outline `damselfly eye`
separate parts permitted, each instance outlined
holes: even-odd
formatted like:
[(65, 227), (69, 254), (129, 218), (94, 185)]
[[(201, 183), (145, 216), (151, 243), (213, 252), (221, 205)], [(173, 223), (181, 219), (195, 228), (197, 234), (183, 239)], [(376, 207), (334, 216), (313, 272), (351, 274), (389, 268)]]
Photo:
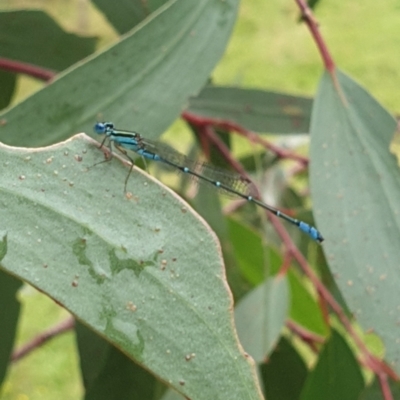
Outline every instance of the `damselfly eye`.
[(104, 134), (106, 130), (106, 125), (103, 123), (96, 123), (94, 127), (94, 129), (95, 133), (100, 134)]

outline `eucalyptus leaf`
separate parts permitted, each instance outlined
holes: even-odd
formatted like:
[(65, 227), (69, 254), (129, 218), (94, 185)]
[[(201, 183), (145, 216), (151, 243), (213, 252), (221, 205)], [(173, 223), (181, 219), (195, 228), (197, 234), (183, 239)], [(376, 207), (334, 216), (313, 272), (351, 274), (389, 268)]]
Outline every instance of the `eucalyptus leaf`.
[[(20, 304), (16, 296), (18, 291), (22, 284), (22, 282), (4, 271), (0, 270), (0, 304), (2, 305), (0, 308), (1, 333), (0, 350), (0, 388), (9, 366), (10, 359), (15, 340), (20, 312)], [(3, 237), (0, 246), (0, 261), (6, 253), (6, 237)]]
[(287, 317), (289, 305), (289, 290), (286, 277), (282, 276), (277, 276), (267, 280), (242, 298), (235, 309), (235, 320), (239, 338), (246, 351), (258, 362), (263, 361), (271, 351), (279, 338), (280, 333)]
[(85, 391), (85, 400), (118, 400), (124, 398), (128, 398), (132, 400), (138, 400), (156, 398), (155, 394), (160, 383), (148, 372), (135, 363), (120, 351), (105, 340), (80, 323), (76, 323), (75, 328), (79, 352), (79, 356)]
[(328, 73), (324, 73), (314, 104), (311, 126), (311, 186), (314, 204), (314, 214), (318, 226), (324, 234), (326, 239), (323, 245), (327, 260), (339, 287), (349, 307), (365, 330), (372, 329), (382, 338), (387, 350), (387, 360), (400, 373), (400, 331), (397, 324), (400, 319), (400, 305), (398, 291), (400, 284), (400, 272), (399, 268), (400, 250), (400, 176), (396, 159), (389, 149), (396, 127), (396, 121), (366, 90), (340, 71), (336, 71), (334, 81)]
[(255, 89), (249, 89), (234, 87), (212, 86), (207, 86), (200, 92), (198, 96), (190, 99), (188, 111), (205, 117), (231, 121), (251, 130), (258, 132), (265, 132), (281, 134), (287, 133), (291, 134), (296, 133), (308, 133), (311, 114), (312, 100), (306, 97), (296, 96), (274, 92)]
[(93, 52), (95, 48), (96, 38), (92, 37), (83, 37), (64, 31), (49, 15), (42, 11), (38, 10), (17, 10), (15, 11), (4, 11), (0, 12), (0, 34), (1, 38), (0, 57), (12, 59), (55, 70), (60, 71), (70, 66)]
[(346, 342), (334, 329), (330, 338), (325, 345), (321, 352), (317, 363), (313, 371), (309, 373), (300, 397), (301, 400), (312, 400), (316, 399), (333, 400), (341, 399), (342, 400), (353, 400), (358, 398), (364, 387), (364, 381), (357, 361)]
[(105, 159), (93, 140), (81, 133), (64, 143), (41, 149), (26, 149), (0, 146), (2, 165), (0, 172), (0, 204), (1, 236), (7, 235), (7, 247), (2, 263), (4, 270), (31, 284), (66, 308), (84, 324), (118, 348), (157, 377), (187, 397), (199, 399), (261, 399), (254, 365), (242, 350), (234, 330), (232, 296), (227, 285), (219, 243), (214, 233), (196, 213), (176, 194), (135, 168), (128, 183), (129, 195), (123, 192), (124, 182), (128, 168), (116, 159), (93, 166)]
[(238, 0), (217, 1), (213, 0), (170, 0), (115, 44), (101, 53), (87, 59), (66, 71), (50, 84), (14, 107), (1, 114), (0, 140), (10, 145), (38, 147), (64, 140), (74, 133), (84, 131), (91, 133), (96, 119), (111, 120), (119, 127), (135, 130), (150, 138), (156, 138), (176, 119), (185, 107), (189, 97), (197, 94), (206, 82), (212, 70), (222, 55), (231, 33), (237, 14)]
[(306, 364), (296, 349), (290, 341), (284, 337), (282, 337), (267, 362), (260, 365), (260, 373), (264, 382), (266, 396), (268, 400), (298, 400), (308, 372)]
[(114, 3), (107, 0), (92, 0), (93, 3), (99, 8), (114, 27), (119, 33), (125, 33), (145, 19), (154, 11), (169, 0), (149, 0), (145, 1), (141, 0), (118, 0), (118, 6)]
[(14, 92), (16, 85), (16, 74), (6, 71), (0, 71), (0, 110), (8, 106), (10, 102)]

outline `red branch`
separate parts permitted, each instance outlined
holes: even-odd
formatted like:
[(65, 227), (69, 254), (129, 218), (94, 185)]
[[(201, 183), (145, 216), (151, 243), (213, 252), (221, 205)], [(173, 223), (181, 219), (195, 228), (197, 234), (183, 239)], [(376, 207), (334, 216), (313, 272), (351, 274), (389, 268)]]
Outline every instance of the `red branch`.
[(216, 134), (214, 129), (209, 125), (199, 127), (199, 130), (203, 137), (207, 138), (209, 142), (211, 142), (219, 151), (222, 155), (237, 172), (241, 175), (245, 177), (250, 180), (250, 178), (247, 173), (243, 167), (231, 154), (228, 148), (222, 140)]
[(388, 376), (384, 373), (378, 373), (377, 375), (382, 391), (383, 397), (384, 395), (384, 400), (394, 400), (389, 384), (388, 380)]
[(254, 143), (261, 144), (265, 148), (274, 153), (278, 158), (285, 159), (291, 159), (297, 161), (306, 167), (309, 161), (308, 158), (299, 155), (286, 149), (282, 149), (262, 138), (257, 134), (231, 121), (214, 118), (203, 117), (186, 111), (182, 113), (181, 117), (189, 123), (199, 128), (205, 126), (213, 126), (225, 130), (235, 132), (247, 138)]
[(60, 335), (60, 334), (70, 330), (74, 327), (74, 317), (69, 317), (60, 323), (52, 327), (47, 330), (42, 332), (37, 336), (27, 343), (22, 346), (18, 349), (14, 351), (11, 357), (11, 361), (15, 362), (19, 360), (28, 354), (32, 351), (41, 346), (47, 342), (54, 337)]
[(335, 64), (321, 35), (319, 31), (318, 24), (313, 15), (311, 10), (308, 5), (304, 0), (295, 0), (299, 7), (301, 12), (302, 18), (308, 26), (319, 50), (324, 63), (326, 68), (333, 77), (334, 74)]
[(322, 337), (306, 329), (292, 320), (288, 320), (285, 325), (293, 332), (300, 337), (302, 341), (308, 344), (313, 352), (317, 354), (318, 350), (317, 344), (323, 344), (325, 339)]
[(12, 72), (25, 74), (41, 80), (47, 81), (47, 82), (54, 78), (56, 74), (54, 71), (47, 69), (35, 66), (30, 64), (3, 58), (0, 58), (0, 69)]
[(292, 264), (293, 258), (291, 254), (287, 252), (285, 252), (283, 260), (278, 273), (279, 276), (285, 276), (287, 273)]

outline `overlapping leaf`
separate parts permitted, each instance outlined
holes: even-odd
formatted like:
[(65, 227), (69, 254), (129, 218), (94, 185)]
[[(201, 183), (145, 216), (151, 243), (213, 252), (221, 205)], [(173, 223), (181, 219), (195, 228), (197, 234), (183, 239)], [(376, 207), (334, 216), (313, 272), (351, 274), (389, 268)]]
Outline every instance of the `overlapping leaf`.
[(248, 358), (242, 351), (233, 328), (232, 298), (227, 287), (218, 241), (212, 231), (177, 195), (135, 169), (127, 187), (133, 196), (123, 195), (123, 183), (128, 169), (115, 160), (87, 169), (104, 156), (95, 146), (93, 141), (82, 135), (63, 144), (35, 151), (1, 146), (1, 156), (3, 167), (0, 171), (0, 237), (7, 235), (8, 245), (2, 263), (4, 269), (38, 288), (68, 309), (83, 322), (169, 385), (189, 397), (199, 399), (260, 399), (254, 371)]
[(308, 133), (311, 113), (312, 100), (308, 98), (260, 90), (229, 87), (206, 86), (198, 96), (190, 99), (188, 111), (210, 118), (217, 118), (235, 122), (246, 128), (258, 132), (281, 133)]
[(66, 32), (60, 28), (54, 20), (41, 10), (20, 10), (12, 11), (0, 12), (0, 34), (1, 38), (0, 57), (7, 58), (58, 71), (62, 70), (92, 53), (94, 50), (96, 39), (82, 37)]
[(40, 146), (60, 141), (80, 131), (92, 132), (92, 126), (97, 119), (113, 120), (119, 127), (133, 129), (148, 137), (157, 137), (179, 116), (189, 97), (197, 94), (205, 83), (224, 50), (231, 32), (237, 14), (238, 0), (219, 1), (211, 0), (170, 0), (131, 31), (122, 40), (103, 52), (68, 70), (56, 80), (20, 104), (1, 115), (0, 140), (10, 145), (27, 146)]
[(387, 359), (400, 372), (400, 330), (397, 325), (400, 318), (400, 306), (398, 292), (400, 285), (400, 245), (400, 176), (396, 159), (389, 149), (396, 127), (396, 122), (388, 112), (362, 88), (347, 76), (337, 70), (334, 81), (327, 73), (323, 76), (314, 105), (311, 128), (312, 141), (311, 150), (311, 180), (316, 220), (326, 239), (323, 246), (330, 266), (349, 307), (365, 329), (372, 329), (383, 338), (387, 351)]

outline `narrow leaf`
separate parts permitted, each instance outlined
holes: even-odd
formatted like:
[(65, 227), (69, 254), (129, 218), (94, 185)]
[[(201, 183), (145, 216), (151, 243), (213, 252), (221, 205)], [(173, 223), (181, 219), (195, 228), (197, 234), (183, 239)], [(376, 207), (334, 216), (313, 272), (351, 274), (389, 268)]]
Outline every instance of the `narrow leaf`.
[(306, 365), (299, 354), (287, 339), (283, 337), (278, 344), (268, 360), (265, 364), (260, 365), (260, 371), (264, 383), (266, 398), (269, 400), (298, 400), (308, 372)]
[(10, 72), (4, 71), (0, 71), (0, 110), (8, 106), (14, 93), (14, 92), (16, 85), (16, 74)]
[(319, 357), (316, 367), (308, 377), (301, 395), (301, 400), (312, 400), (316, 399), (333, 400), (352, 400), (357, 399), (363, 389), (364, 385), (363, 378), (358, 363), (347, 344), (344, 340), (336, 331), (332, 331), (332, 336), (325, 346)]
[(76, 325), (77, 341), (79, 350), (80, 361), (85, 389), (85, 400), (118, 400), (124, 398), (128, 398), (131, 400), (139, 400), (156, 398), (155, 393), (158, 383), (154, 377), (105, 340), (78, 322)]
[(76, 132), (92, 132), (94, 122), (99, 118), (113, 121), (121, 128), (134, 129), (147, 137), (156, 138), (176, 119), (184, 107), (188, 97), (196, 94), (201, 89), (225, 48), (237, 15), (238, 0), (217, 1), (213, 0), (170, 0), (144, 23), (139, 25), (119, 42), (102, 53), (69, 70), (52, 83), (0, 116), (3, 122), (0, 126), (0, 140), (11, 145), (40, 146), (61, 141)]
[[(11, 353), (14, 346), (15, 337), (20, 313), (20, 304), (16, 297), (17, 292), (23, 283), (14, 277), (0, 270), (0, 319), (1, 323), (0, 334), (0, 387), (5, 377), (10, 361)], [(0, 261), (6, 253), (0, 241)], [(2, 242), (5, 243), (5, 236)]]
[(141, 0), (119, 0), (117, 8), (114, 3), (107, 0), (91, 0), (105, 15), (110, 22), (119, 33), (125, 33), (149, 16), (155, 10), (167, 2), (167, 0), (149, 0), (145, 1)]
[(281, 133), (308, 133), (311, 113), (312, 100), (308, 98), (267, 91), (252, 89), (244, 89), (233, 87), (206, 86), (198, 96), (190, 99), (188, 111), (205, 117), (223, 119), (237, 123), (248, 129), (258, 132)]
[(278, 276), (268, 280), (241, 299), (235, 310), (235, 320), (239, 338), (245, 350), (258, 362), (262, 362), (272, 349), (278, 339), (283, 326), (287, 317), (289, 296), (287, 281), (285, 277)]
[(320, 335), (328, 335), (327, 327), (323, 318), (320, 307), (317, 303), (317, 299), (313, 298), (301, 280), (296, 271), (290, 269), (288, 276), (290, 285), (291, 297), (292, 297), (291, 302), (290, 317), (305, 328)]
[(323, 76), (314, 105), (311, 129), (311, 184), (317, 223), (326, 240), (323, 245), (327, 260), (346, 301), (365, 330), (373, 329), (383, 340), (387, 350), (387, 360), (400, 372), (400, 330), (395, 328), (400, 320), (400, 306), (398, 292), (400, 285), (400, 272), (399, 268), (400, 246), (400, 176), (395, 157), (388, 151), (396, 128), (396, 122), (390, 114), (360, 86), (338, 70), (335, 83), (327, 73)]
[(6, 11), (0, 12), (0, 34), (1, 40), (0, 57), (16, 60), (59, 71), (64, 69), (92, 53), (95, 50), (96, 38), (87, 38), (66, 32), (48, 15), (45, 12), (37, 10), (19, 10), (17, 11)]

